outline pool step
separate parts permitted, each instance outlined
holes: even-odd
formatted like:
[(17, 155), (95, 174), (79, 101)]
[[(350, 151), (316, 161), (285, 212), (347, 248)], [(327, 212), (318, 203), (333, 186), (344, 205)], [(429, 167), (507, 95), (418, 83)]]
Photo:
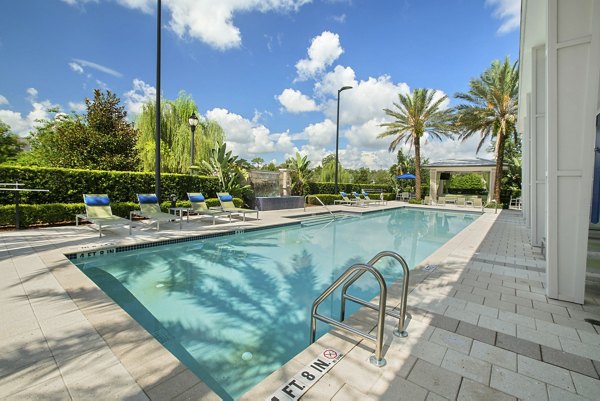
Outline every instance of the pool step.
[(330, 222), (336, 220), (341, 220), (345, 219), (356, 218), (357, 216), (353, 214), (345, 213), (336, 213), (332, 215), (330, 214), (325, 214), (313, 215), (299, 218), (302, 226), (309, 226), (318, 225)]

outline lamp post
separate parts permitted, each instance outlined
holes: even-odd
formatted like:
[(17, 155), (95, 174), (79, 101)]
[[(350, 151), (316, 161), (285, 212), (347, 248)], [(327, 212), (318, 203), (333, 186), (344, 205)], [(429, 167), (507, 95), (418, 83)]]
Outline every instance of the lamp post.
[(352, 86), (344, 86), (338, 90), (337, 95), (337, 108), (336, 131), (336, 141), (335, 164), (335, 174), (334, 193), (338, 194), (338, 160), (339, 138), (339, 123), (340, 101), (340, 93), (345, 90), (352, 89)]
[(190, 165), (192, 166), (194, 165), (195, 143), (195, 129), (199, 122), (199, 120), (195, 114), (195, 112), (193, 112), (191, 116), (188, 118), (188, 122), (191, 129), (191, 160)]
[(157, 49), (156, 70), (156, 102), (155, 113), (156, 117), (155, 128), (155, 182), (156, 190), (155, 188), (156, 195), (159, 200), (161, 199), (161, 180), (160, 173), (161, 165), (160, 160), (161, 154), (160, 150), (161, 124), (161, 108), (160, 104), (161, 86), (161, 8), (161, 0), (157, 0), (157, 40), (156, 45)]

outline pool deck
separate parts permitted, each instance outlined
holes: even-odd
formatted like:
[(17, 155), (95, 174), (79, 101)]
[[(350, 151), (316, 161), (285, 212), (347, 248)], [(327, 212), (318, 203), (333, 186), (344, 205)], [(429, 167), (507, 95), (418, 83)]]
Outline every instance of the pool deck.
[[(386, 319), (384, 355), (387, 365), (377, 368), (367, 362), (373, 351), (373, 343), (334, 329), (243, 396), (244, 401), (263, 400), (282, 387), (328, 347), (345, 354), (339, 362), (306, 392), (302, 400), (366, 401), (371, 400), (573, 400), (598, 399), (600, 392), (600, 327), (589, 324), (584, 318), (600, 319), (600, 282), (589, 278), (584, 306), (546, 298), (544, 286), (544, 258), (530, 244), (520, 211), (488, 211), (411, 271), (408, 299), (408, 338), (397, 338), (390, 333), (398, 322), (391, 318)], [(192, 218), (180, 232), (175, 224), (163, 224), (159, 233), (140, 222), (129, 237), (126, 228), (110, 228), (101, 239), (89, 226), (70, 226), (0, 232), (0, 399), (17, 400), (115, 399), (138, 400), (219, 400), (216, 395), (63, 256), (68, 253), (93, 252), (100, 249), (166, 240), (214, 232), (290, 222), (285, 216), (302, 214), (302, 209), (261, 212), (261, 219), (211, 225), (211, 221)], [(368, 331), (375, 327), (375, 312), (361, 310), (348, 321)], [(400, 298), (400, 283), (389, 286), (388, 306), (397, 306)], [(335, 210), (356, 211), (353, 207), (339, 206)], [(306, 213), (323, 212), (323, 208), (310, 208)], [(387, 207), (397, 207), (406, 203), (389, 202)], [(448, 206), (444, 210), (470, 210)]]

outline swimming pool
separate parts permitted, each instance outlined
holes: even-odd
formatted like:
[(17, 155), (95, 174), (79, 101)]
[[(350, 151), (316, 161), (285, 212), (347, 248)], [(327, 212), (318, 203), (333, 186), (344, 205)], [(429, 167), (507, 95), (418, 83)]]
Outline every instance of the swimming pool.
[[(137, 321), (225, 400), (236, 399), (309, 345), (310, 308), (315, 298), (347, 268), (354, 263), (365, 262), (382, 250), (392, 250), (403, 256), (411, 268), (418, 263), (477, 218), (478, 214), (403, 208), (364, 214), (359, 217), (312, 225), (296, 224), (112, 254), (103, 257), (76, 260), (75, 264)], [(365, 274), (352, 288), (351, 293), (368, 300), (377, 294), (378, 284)], [(400, 278), (402, 269), (394, 260), (383, 260), (376, 265), (389, 283)], [(320, 306), (320, 313), (329, 310), (335, 318), (339, 310), (339, 294), (335, 293), (332, 299)], [(319, 333), (323, 334), (329, 328), (320, 322)]]

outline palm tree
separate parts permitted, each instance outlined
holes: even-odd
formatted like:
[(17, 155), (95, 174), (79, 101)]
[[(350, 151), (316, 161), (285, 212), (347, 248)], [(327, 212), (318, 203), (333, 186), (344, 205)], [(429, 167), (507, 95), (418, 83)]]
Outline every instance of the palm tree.
[(468, 103), (457, 106), (457, 125), (460, 132), (459, 137), (463, 142), (475, 134), (480, 134), (481, 139), (477, 148), (477, 153), (487, 139), (495, 139), (496, 175), (494, 185), (494, 199), (500, 202), (500, 194), (504, 155), (504, 148), (507, 135), (516, 134), (515, 127), (518, 105), (518, 61), (511, 65), (510, 61), (507, 56), (503, 63), (497, 60), (478, 78), (470, 80), (470, 88), (468, 92), (455, 94), (456, 98), (466, 101)]
[(444, 137), (450, 137), (455, 130), (452, 109), (442, 109), (442, 105), (447, 99), (446, 95), (436, 98), (436, 91), (432, 89), (416, 89), (408, 95), (398, 94), (399, 103), (394, 103), (396, 110), (384, 109), (384, 112), (395, 120), (379, 125), (387, 130), (377, 136), (383, 138), (389, 136), (395, 136), (388, 149), (392, 153), (401, 142), (407, 143), (415, 149), (415, 187), (417, 199), (421, 200), (421, 157), (420, 153), (421, 145), (421, 138), (427, 133), (429, 137), (440, 140)]

